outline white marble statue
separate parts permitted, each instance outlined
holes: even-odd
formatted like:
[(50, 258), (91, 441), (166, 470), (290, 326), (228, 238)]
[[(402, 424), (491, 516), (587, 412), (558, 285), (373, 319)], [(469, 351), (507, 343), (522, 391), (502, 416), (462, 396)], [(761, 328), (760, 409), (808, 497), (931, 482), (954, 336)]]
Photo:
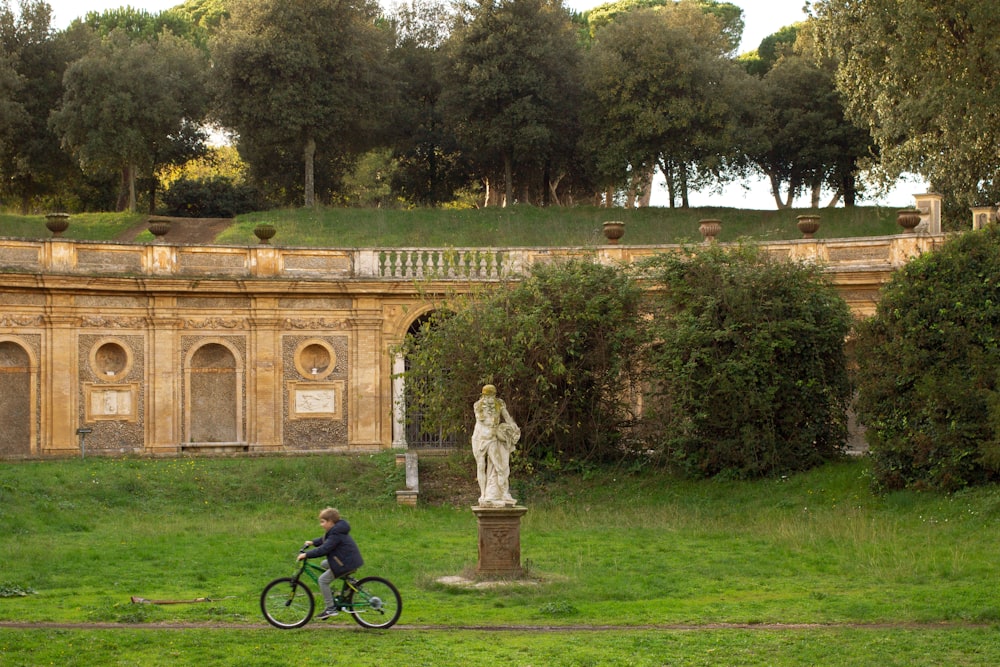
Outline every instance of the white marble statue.
[(477, 465), (477, 478), (480, 488), (479, 506), (512, 506), (516, 504), (509, 491), (509, 459), (520, 436), (520, 430), (510, 415), (503, 400), (496, 397), (496, 388), (492, 385), (485, 385), (482, 390), (482, 395), (474, 404), (476, 423), (472, 438), (472, 446)]

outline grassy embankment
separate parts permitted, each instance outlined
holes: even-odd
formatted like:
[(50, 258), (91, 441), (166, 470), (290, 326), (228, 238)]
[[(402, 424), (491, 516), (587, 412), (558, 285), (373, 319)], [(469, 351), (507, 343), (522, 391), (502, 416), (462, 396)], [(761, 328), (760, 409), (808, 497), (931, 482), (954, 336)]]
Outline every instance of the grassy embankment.
[[(422, 504), (415, 508), (396, 506), (394, 492), (403, 482), (390, 453), (375, 456), (215, 459), (99, 459), (6, 463), (0, 481), (0, 553), (4, 553), (0, 597), (0, 664), (273, 665), (312, 661), (320, 654), (349, 665), (991, 665), (1000, 663), (1000, 606), (996, 555), (1000, 549), (1000, 489), (992, 487), (945, 496), (907, 492), (876, 496), (868, 490), (865, 460), (850, 461), (800, 475), (749, 483), (680, 481), (647, 471), (605, 470), (550, 479), (515, 479), (516, 494), (529, 508), (522, 527), (522, 558), (533, 580), (527, 584), (471, 590), (444, 587), (437, 578), (471, 572), (477, 556), (470, 457), (421, 461)], [(405, 597), (401, 625), (386, 632), (363, 631), (343, 617), (292, 632), (267, 627), (257, 607), (257, 595), (267, 580), (290, 573), (298, 544), (318, 534), (316, 511), (327, 504), (338, 505), (351, 522), (368, 564), (363, 571), (392, 578)], [(159, 606), (130, 604), (132, 594), (151, 599), (214, 598), (210, 603)], [(86, 623), (111, 624), (106, 628), (73, 626)]]
[[(507, 209), (453, 210), (315, 209), (285, 209), (242, 215), (215, 239), (217, 243), (242, 245), (257, 243), (251, 229), (260, 221), (273, 222), (279, 231), (271, 243), (289, 246), (362, 247), (439, 246), (507, 247), (530, 246), (591, 246), (605, 244), (601, 223), (608, 220), (625, 220), (627, 231), (621, 243), (636, 245), (699, 242), (698, 221), (709, 217), (723, 220), (719, 241), (734, 241), (738, 239), (775, 240), (802, 238), (794, 223), (796, 216), (813, 210), (761, 211), (722, 208), (609, 210), (590, 207), (562, 208), (515, 207)], [(897, 234), (894, 209), (871, 207), (850, 208), (820, 209), (821, 226), (816, 238), (837, 238)], [(140, 215), (102, 213), (73, 215), (65, 239), (113, 240), (146, 218)], [(0, 214), (0, 236), (37, 239), (51, 236), (44, 226), (44, 217)], [(136, 240), (149, 242), (153, 239), (147, 230)]]

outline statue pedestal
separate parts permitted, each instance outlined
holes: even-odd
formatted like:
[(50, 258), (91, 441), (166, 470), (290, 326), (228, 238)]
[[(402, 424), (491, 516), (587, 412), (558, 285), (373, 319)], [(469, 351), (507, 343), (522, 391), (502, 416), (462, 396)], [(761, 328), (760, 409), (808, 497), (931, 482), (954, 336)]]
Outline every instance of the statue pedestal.
[(478, 557), (477, 574), (504, 576), (520, 576), (522, 572), (520, 561), (520, 518), (527, 512), (527, 508), (522, 506), (489, 507), (485, 506), (473, 506), (472, 510), (478, 520)]

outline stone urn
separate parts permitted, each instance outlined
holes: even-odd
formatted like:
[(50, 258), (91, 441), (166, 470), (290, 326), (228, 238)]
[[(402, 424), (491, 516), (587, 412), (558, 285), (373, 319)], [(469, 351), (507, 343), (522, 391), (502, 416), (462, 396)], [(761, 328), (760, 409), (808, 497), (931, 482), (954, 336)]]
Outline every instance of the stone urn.
[(162, 238), (165, 234), (169, 232), (171, 226), (171, 222), (168, 218), (160, 217), (150, 217), (148, 220), (148, 228), (151, 234), (158, 240)]
[(60, 237), (64, 231), (68, 228), (70, 215), (64, 212), (54, 212), (46, 215), (46, 220), (45, 225), (52, 233), (53, 237)]
[(819, 229), (820, 223), (820, 216), (812, 214), (803, 215), (797, 216), (797, 227), (802, 234), (804, 239), (813, 239), (815, 232)]
[(270, 240), (276, 233), (275, 227), (269, 223), (258, 223), (253, 230), (254, 235), (258, 238), (260, 244), (269, 244)]
[(909, 234), (913, 234), (915, 229), (921, 223), (921, 211), (918, 209), (904, 209), (897, 212), (897, 224), (903, 228), (903, 233)]
[(617, 245), (625, 232), (625, 223), (622, 221), (608, 221), (603, 223), (603, 233), (608, 241), (608, 244)]
[(704, 219), (699, 222), (699, 231), (703, 237), (705, 243), (714, 243), (721, 230), (722, 225), (721, 220), (715, 219)]

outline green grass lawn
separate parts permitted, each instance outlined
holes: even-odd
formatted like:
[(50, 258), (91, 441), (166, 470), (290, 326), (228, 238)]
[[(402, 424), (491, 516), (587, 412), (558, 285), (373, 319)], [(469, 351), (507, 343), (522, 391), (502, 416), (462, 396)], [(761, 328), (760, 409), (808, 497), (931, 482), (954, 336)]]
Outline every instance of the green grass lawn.
[[(685, 482), (648, 471), (602, 470), (550, 479), (515, 478), (516, 495), (529, 509), (522, 523), (522, 559), (532, 579), (500, 588), (458, 589), (437, 582), (443, 576), (472, 573), (476, 560), (476, 525), (465, 490), (473, 475), (471, 456), (420, 460), (423, 497), (451, 500), (402, 508), (393, 497), (404, 480), (391, 455), (209, 459), (99, 459), (5, 463), (0, 478), (0, 594), (0, 665), (75, 664), (275, 665), (326, 657), (351, 665), (801, 665), (991, 665), (1000, 663), (1000, 608), (997, 555), (1000, 549), (1000, 488), (988, 487), (946, 496), (908, 492), (877, 496), (869, 493), (866, 461), (849, 461), (800, 475), (756, 482)], [(328, 504), (340, 507), (365, 555), (364, 574), (380, 574), (397, 583), (405, 602), (400, 625), (386, 632), (363, 631), (344, 616), (297, 631), (273, 630), (260, 615), (257, 597), (268, 580), (291, 573), (298, 545), (320, 533), (316, 512)], [(153, 599), (213, 598), (213, 602), (176, 605), (134, 605), (132, 595)]]
[[(680, 209), (649, 208), (626, 210), (589, 207), (545, 208), (518, 206), (505, 209), (453, 210), (427, 209), (400, 210), (327, 208), (274, 210), (240, 216), (216, 238), (216, 243), (242, 245), (258, 243), (251, 230), (260, 221), (272, 222), (277, 228), (274, 245), (322, 247), (486, 247), (595, 246), (607, 243), (602, 232), (602, 222), (621, 219), (627, 225), (622, 244), (643, 245), (701, 242), (697, 222), (708, 217), (723, 220), (719, 241), (734, 241), (745, 237), (760, 240), (781, 240), (802, 238), (795, 224), (797, 215), (818, 212), (822, 220), (816, 238), (840, 238), (897, 234), (896, 209), (873, 207), (764, 211), (723, 208)], [(112, 240), (146, 217), (142, 215), (101, 213), (72, 215), (65, 239)], [(50, 238), (42, 216), (20, 216), (0, 213), (0, 236), (35, 239)], [(146, 231), (138, 240), (150, 242), (153, 238)]]

